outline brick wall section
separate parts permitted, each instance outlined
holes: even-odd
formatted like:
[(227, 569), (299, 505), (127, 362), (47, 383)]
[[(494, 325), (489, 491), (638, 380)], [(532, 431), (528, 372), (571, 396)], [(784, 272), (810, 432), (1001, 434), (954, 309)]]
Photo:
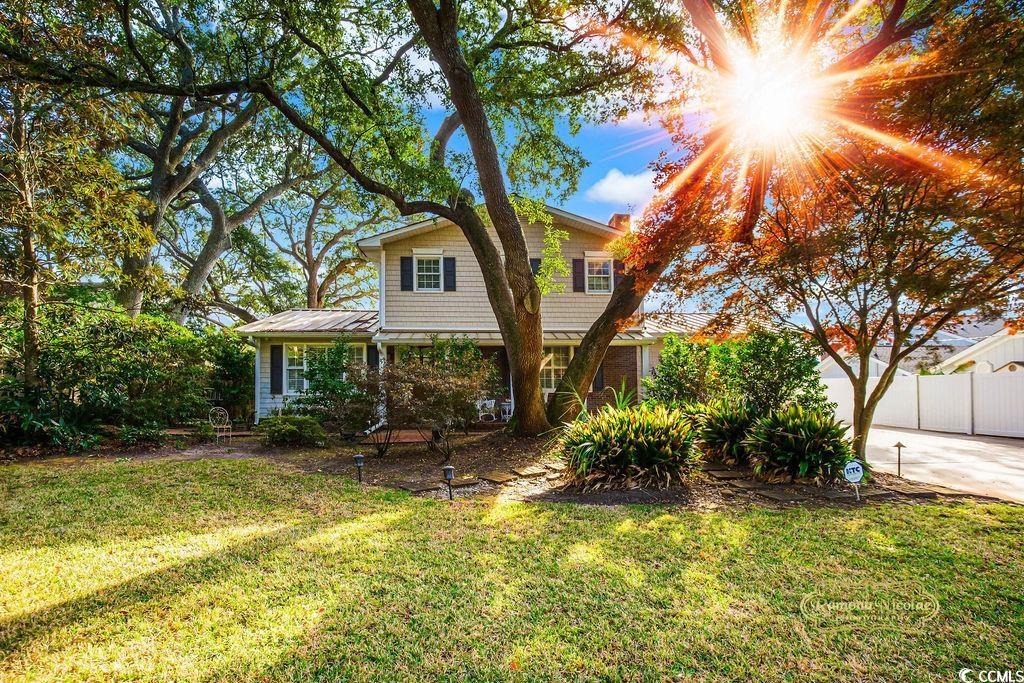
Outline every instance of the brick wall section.
[(612, 388), (619, 392), (624, 378), (627, 391), (633, 392), (635, 398), (638, 394), (638, 360), (639, 346), (610, 346), (603, 361), (605, 390), (592, 392), (588, 395), (587, 404), (589, 409), (593, 410), (613, 401)]

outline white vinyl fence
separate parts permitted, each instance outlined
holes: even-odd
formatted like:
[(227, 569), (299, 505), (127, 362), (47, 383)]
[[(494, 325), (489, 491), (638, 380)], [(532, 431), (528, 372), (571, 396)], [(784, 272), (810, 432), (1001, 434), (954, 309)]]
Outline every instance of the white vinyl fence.
[[(1017, 437), (1024, 437), (1024, 374), (1008, 373), (966, 373), (962, 374), (926, 376), (897, 376), (877, 406), (872, 424), (877, 425), (957, 433)], [(836, 416), (843, 421), (852, 422), (852, 388), (849, 380), (844, 379), (823, 379), (830, 400), (837, 404)], [(873, 377), (869, 382), (869, 392), (878, 382)]]

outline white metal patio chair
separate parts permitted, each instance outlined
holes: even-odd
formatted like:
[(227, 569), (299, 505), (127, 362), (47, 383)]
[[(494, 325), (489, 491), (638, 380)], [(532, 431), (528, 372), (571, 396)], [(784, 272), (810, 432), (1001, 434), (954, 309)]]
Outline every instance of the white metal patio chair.
[(231, 420), (227, 410), (222, 407), (215, 407), (210, 409), (209, 417), (209, 421), (215, 433), (215, 439), (218, 443), (222, 436), (226, 437), (230, 443), (232, 436), (233, 428)]
[(495, 408), (497, 402), (493, 399), (477, 401), (478, 415), (479, 422), (493, 422), (497, 420), (497, 414)]

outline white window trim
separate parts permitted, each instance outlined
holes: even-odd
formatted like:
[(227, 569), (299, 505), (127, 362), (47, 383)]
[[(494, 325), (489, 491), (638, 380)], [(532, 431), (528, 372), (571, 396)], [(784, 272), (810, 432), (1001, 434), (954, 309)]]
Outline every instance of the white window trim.
[[(413, 291), (427, 293), (442, 293), (445, 291), (444, 286), (444, 263), (442, 251), (433, 251), (418, 253), (423, 250), (414, 249), (413, 262)], [(421, 260), (438, 260), (439, 289), (424, 289), (419, 286), (418, 271), (418, 265)]]
[[(316, 343), (284, 343), (284, 361), (282, 364), (282, 384), (285, 396), (299, 396), (304, 394), (308, 389), (308, 379), (303, 378), (303, 391), (292, 391), (289, 386), (288, 379), (288, 371), (290, 368), (288, 361), (288, 355), (287, 351), (289, 346), (296, 347), (294, 346), (302, 347), (303, 351), (303, 359), (302, 370), (304, 375), (308, 368), (308, 358), (305, 350), (311, 347), (318, 347), (325, 348), (331, 346), (333, 343), (323, 342)], [(350, 347), (361, 347), (362, 362), (367, 364), (367, 344), (359, 342), (347, 344)]]
[[(584, 260), (584, 272), (585, 294), (610, 295), (614, 290), (614, 260), (610, 254), (600, 254), (596, 252), (586, 252), (586, 256)], [(591, 290), (590, 283), (590, 279), (589, 266), (591, 262), (607, 262), (609, 267), (609, 290)]]
[[(568, 368), (568, 363), (570, 365), (575, 354), (576, 345), (560, 344), (547, 344), (542, 347), (542, 364), (541, 369), (542, 373), (550, 361), (549, 357), (544, 351), (545, 348), (559, 347), (568, 348), (569, 350), (569, 359), (566, 367), (563, 371)], [(556, 390), (555, 388), (545, 389), (542, 385), (541, 389), (542, 393), (550, 393)]]

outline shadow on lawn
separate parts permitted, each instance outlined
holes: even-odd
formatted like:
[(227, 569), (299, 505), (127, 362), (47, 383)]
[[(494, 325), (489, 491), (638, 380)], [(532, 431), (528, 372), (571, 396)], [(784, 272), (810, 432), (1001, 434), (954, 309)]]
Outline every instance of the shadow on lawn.
[(120, 611), (137, 604), (168, 599), (192, 589), (199, 583), (208, 583), (255, 562), (275, 548), (292, 544), (309, 535), (316, 529), (312, 524), (287, 526), (262, 533), (216, 551), (134, 576), (123, 582), (91, 592), (76, 598), (26, 612), (12, 618), (0, 620), (0, 652), (7, 656), (15, 654), (30, 641), (72, 624), (83, 623), (102, 614)]

